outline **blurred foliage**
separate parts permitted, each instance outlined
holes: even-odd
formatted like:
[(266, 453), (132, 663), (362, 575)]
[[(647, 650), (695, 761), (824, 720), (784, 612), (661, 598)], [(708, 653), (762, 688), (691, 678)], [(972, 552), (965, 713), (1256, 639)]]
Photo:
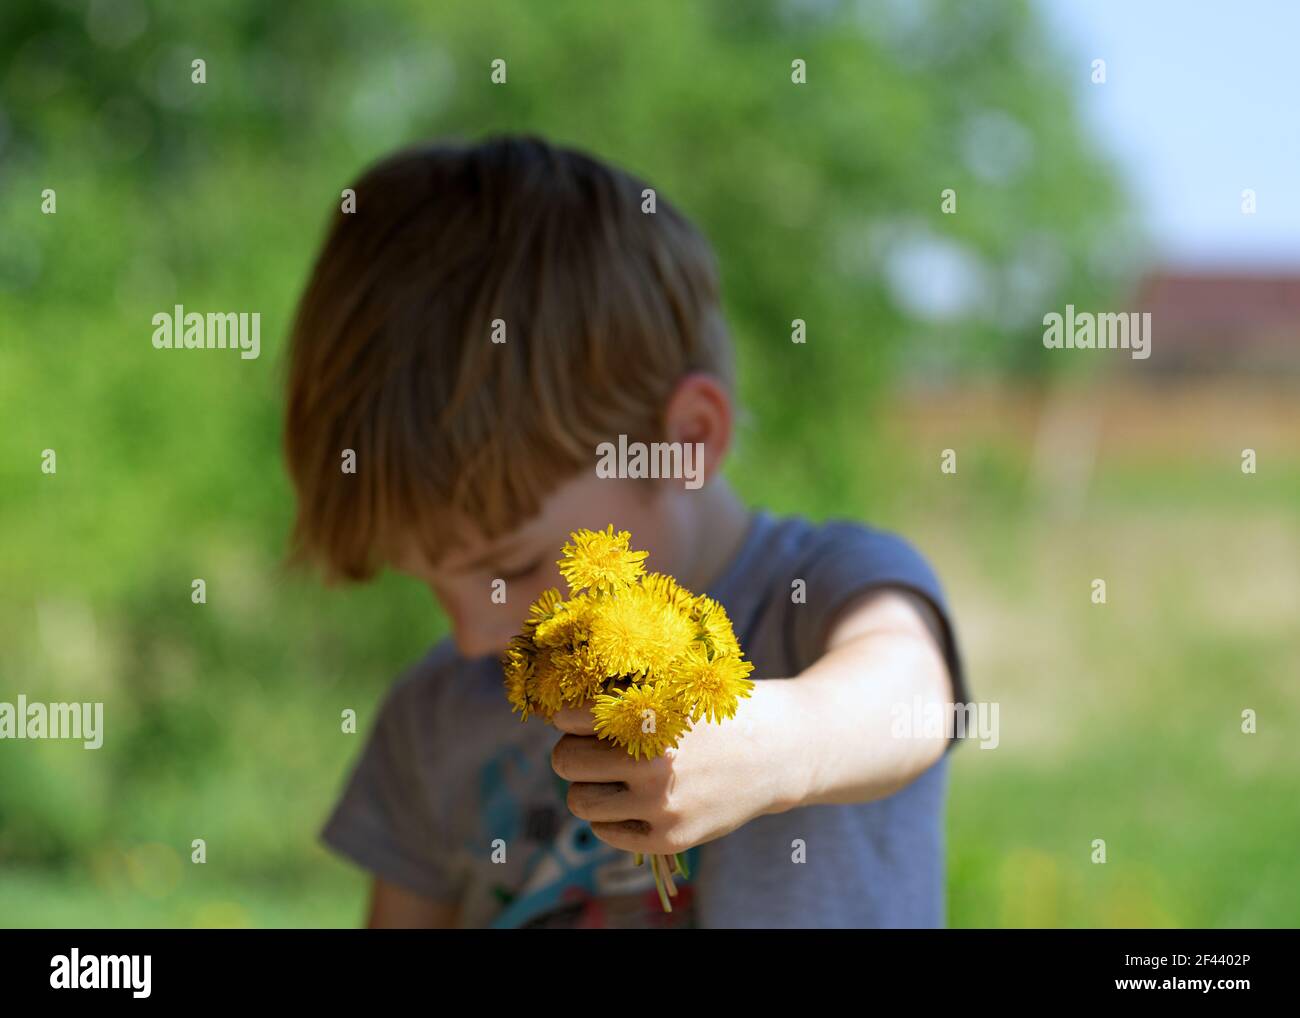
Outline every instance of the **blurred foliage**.
[[(450, 8), (416, 2), (357, 5), (310, 2), (146, 5), (142, 0), (99, 0), (93, 3), (9, 4), (0, 16), (7, 182), (2, 212), (14, 235), (3, 256), (22, 330), (62, 335), (65, 356), (92, 319), (100, 347), (86, 380), (96, 395), (108, 370), (133, 380), (146, 402), (115, 410), (107, 430), (139, 452), (164, 388), (184, 407), (209, 406), (222, 383), (244, 390), (271, 374), (276, 342), (255, 372), (236, 364), (177, 366), (136, 340), (148, 315), (183, 298), (194, 306), (255, 307), (277, 337), (334, 197), (368, 161), (418, 137), (531, 131), (591, 150), (644, 176), (700, 223), (719, 251), (729, 317), (740, 345), (745, 399), (755, 411), (746, 457), (792, 462), (786, 480), (830, 498), (847, 494), (835, 442), (820, 440), (830, 422), (855, 414), (899, 361), (930, 378), (957, 369), (1042, 369), (1038, 341), (1044, 307), (1093, 303), (1119, 269), (1125, 220), (1109, 175), (1080, 134), (1069, 98), (1072, 72), (1053, 51), (1023, 0), (978, 5), (804, 2), (622, 4), (489, 2)], [(264, 401), (225, 425), (259, 457), (276, 407)], [(40, 216), (36, 197), (45, 186), (61, 191), (58, 217)], [(224, 491), (229, 480), (207, 464), (190, 481)], [(508, 61), (508, 84), (492, 85), (488, 66), (498, 56)], [(795, 318), (808, 322), (807, 345), (789, 342)], [(808, 84), (791, 84), (791, 61), (806, 61)], [(191, 83), (191, 60), (206, 60), (207, 84)], [(956, 190), (958, 214), (943, 215), (939, 195)]]
[[(235, 0), (198, 4), (113, 0), (12, 0), (0, 7), (0, 450), (0, 698), (104, 699), (113, 735), (95, 754), (57, 743), (0, 746), (0, 867), (52, 874), (31, 885), (0, 881), (0, 921), (97, 920), (58, 899), (62, 885), (127, 921), (340, 921), (356, 888), (311, 840), (362, 737), (339, 734), (340, 711), (356, 708), (367, 731), (373, 704), (396, 672), (445, 631), (427, 593), (393, 576), (359, 590), (333, 593), (278, 569), (293, 505), (279, 458), (283, 342), (295, 300), (338, 194), (370, 161), (413, 139), (524, 130), (591, 151), (642, 175), (700, 224), (717, 249), (750, 421), (731, 473), (748, 497), (778, 510), (861, 515), (889, 505), (886, 474), (858, 468), (878, 461), (875, 397), (899, 375), (1037, 371), (1043, 308), (1095, 304), (1115, 285), (1128, 228), (1117, 186), (1077, 126), (1070, 82), (1087, 72), (1056, 51), (1026, 2), (721, 2), (598, 3), (485, 0), (463, 5)], [(153, 350), (150, 317), (175, 305), (262, 312), (262, 358)], [(122, 887), (154, 900), (178, 893), (191, 911), (113, 911)], [(207, 838), (210, 863), (201, 881), (182, 865), (192, 838)], [(327, 889), (333, 904), (282, 902), (283, 886)], [(255, 883), (276, 903), (265, 910), (226, 899)], [(192, 578), (207, 580), (208, 604), (190, 603)], [(789, 342), (793, 318), (808, 322), (807, 345)], [(958, 192), (958, 215), (940, 213), (943, 189)], [(508, 84), (490, 83), (493, 59), (507, 60)], [(791, 84), (793, 59), (807, 61), (808, 85)], [(57, 215), (40, 214), (44, 188), (57, 191)], [(45, 448), (57, 451), (57, 475), (38, 469)], [(207, 84), (191, 83), (192, 60), (205, 60)]]

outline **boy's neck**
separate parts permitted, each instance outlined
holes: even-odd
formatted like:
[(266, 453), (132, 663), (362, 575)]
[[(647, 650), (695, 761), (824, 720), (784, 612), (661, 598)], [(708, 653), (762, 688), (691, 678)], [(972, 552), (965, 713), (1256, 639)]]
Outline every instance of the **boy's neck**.
[(751, 513), (722, 478), (718, 478), (701, 492), (691, 497), (690, 513), (691, 522), (685, 531), (692, 536), (683, 549), (686, 560), (676, 577), (683, 585), (697, 594), (705, 592), (722, 574), (741, 548), (751, 520)]

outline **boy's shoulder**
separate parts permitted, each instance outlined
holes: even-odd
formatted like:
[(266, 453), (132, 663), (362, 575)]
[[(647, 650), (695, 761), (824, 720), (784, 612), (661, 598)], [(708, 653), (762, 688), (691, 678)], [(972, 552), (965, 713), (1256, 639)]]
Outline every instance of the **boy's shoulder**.
[(405, 706), (413, 707), (430, 698), (432, 689), (439, 688), (439, 679), (453, 679), (459, 673), (463, 673), (467, 661), (456, 654), (453, 640), (444, 637), (431, 646), (417, 659), (400, 671), (389, 688), (389, 697), (400, 702)]
[(747, 548), (750, 544), (760, 560), (785, 568), (794, 565), (814, 566), (842, 557), (854, 568), (874, 574), (894, 573), (904, 580), (936, 579), (929, 564), (912, 540), (898, 532), (845, 516), (835, 516), (817, 520), (795, 513), (779, 515), (765, 509), (756, 509)]
[[(750, 531), (739, 555), (716, 587), (722, 593), (735, 595), (742, 590), (761, 591), (770, 584), (789, 579), (795, 595), (812, 593), (815, 586), (826, 595), (880, 584), (915, 589), (946, 611), (946, 599), (936, 572), (914, 543), (899, 533), (846, 517), (833, 517), (818, 522), (796, 514), (778, 516), (761, 509), (755, 511)], [(791, 604), (812, 603), (794, 596)]]
[(449, 717), (458, 707), (491, 705), (495, 707), (505, 702), (499, 663), (492, 657), (468, 659), (458, 655), (453, 639), (448, 636), (439, 640), (418, 659), (400, 672), (388, 688), (381, 703), (381, 722), (418, 731), (424, 740), (433, 739), (445, 732)]
[(727, 607), (745, 644), (768, 659), (763, 664), (779, 673), (796, 673), (811, 665), (820, 655), (829, 624), (855, 598), (876, 589), (891, 588), (917, 594), (932, 607), (943, 628), (943, 650), (958, 687), (962, 687), (961, 667), (947, 595), (933, 566), (911, 540), (892, 530), (839, 515), (818, 522), (797, 514), (779, 516), (757, 509), (748, 539), (730, 570), (711, 592)]

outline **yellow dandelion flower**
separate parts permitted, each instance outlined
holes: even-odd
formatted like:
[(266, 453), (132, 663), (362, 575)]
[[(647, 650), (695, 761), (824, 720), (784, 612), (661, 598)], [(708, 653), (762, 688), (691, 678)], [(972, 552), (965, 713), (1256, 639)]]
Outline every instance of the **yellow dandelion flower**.
[(674, 577), (660, 573), (649, 573), (642, 581), (641, 585), (655, 597), (682, 613), (690, 614), (697, 599), (691, 592), (680, 586)]
[(554, 651), (547, 649), (541, 649), (536, 658), (533, 669), (527, 684), (527, 693), (529, 701), (536, 706), (536, 711), (548, 719), (563, 705), (563, 687), (564, 671), (557, 667), (553, 659)]
[(740, 696), (748, 698), (755, 682), (746, 678), (753, 670), (752, 663), (731, 655), (710, 656), (700, 645), (696, 645), (679, 667), (674, 684), (692, 723), (706, 717), (709, 722), (734, 717)]
[(644, 551), (632, 551), (629, 547), (631, 536), (627, 530), (615, 533), (611, 524), (603, 531), (579, 530), (571, 534), (572, 543), (566, 543), (557, 564), (572, 593), (584, 589), (608, 593), (620, 590), (636, 582), (644, 571), (644, 561), (648, 553)]
[(598, 696), (593, 707), (594, 728), (598, 736), (625, 747), (635, 759), (660, 757), (669, 748), (676, 748), (681, 735), (690, 727), (668, 683), (646, 683)]
[(585, 595), (581, 594), (568, 601), (562, 601), (554, 605), (548, 618), (538, 622), (533, 631), (533, 638), (538, 646), (545, 647), (575, 646), (586, 641), (589, 635), (592, 601)]
[(717, 656), (738, 656), (741, 651), (730, 620), (722, 604), (705, 595), (701, 595), (693, 601), (692, 616), (697, 626), (696, 639), (705, 646), (710, 657)]
[(696, 633), (690, 620), (640, 586), (632, 585), (619, 592), (616, 596), (601, 598), (595, 602), (590, 619), (590, 643), (607, 676), (632, 675), (636, 673), (659, 673), (668, 671), (675, 660), (688, 650)]
[(562, 594), (555, 588), (549, 588), (541, 594), (537, 600), (530, 606), (529, 613), (523, 624), (524, 634), (533, 635), (538, 626), (553, 619), (558, 607), (563, 601)]
[[(512, 640), (501, 660), (507, 696), (512, 706), (526, 720), (532, 712), (551, 720), (561, 707), (593, 701), (596, 735), (625, 748), (634, 759), (660, 757), (702, 718), (714, 721), (735, 717), (740, 697), (749, 697), (755, 683), (747, 678), (754, 666), (744, 660), (731, 622), (723, 606), (707, 596), (695, 596), (668, 574), (644, 574), (645, 551), (631, 551), (629, 532), (615, 532), (611, 523), (604, 531), (575, 530), (558, 563), (571, 597), (566, 602), (558, 589), (548, 589), (531, 605), (521, 633)], [(663, 909), (670, 911), (669, 895), (674, 892), (668, 857), (650, 857)], [(672, 856), (672, 868), (687, 877), (679, 857)]]
[(530, 712), (527, 691), (527, 684), (534, 667), (535, 650), (529, 640), (521, 636), (515, 636), (508, 647), (502, 661), (507, 696), (512, 706), (512, 712), (521, 712), (521, 721), (526, 721)]
[(605, 677), (589, 645), (583, 644), (575, 648), (557, 648), (551, 652), (550, 659), (552, 665), (558, 673), (562, 702), (565, 706), (576, 706), (603, 693)]

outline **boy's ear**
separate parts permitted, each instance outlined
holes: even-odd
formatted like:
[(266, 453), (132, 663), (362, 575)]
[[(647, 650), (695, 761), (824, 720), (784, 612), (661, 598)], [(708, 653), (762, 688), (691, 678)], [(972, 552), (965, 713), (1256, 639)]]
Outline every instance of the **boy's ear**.
[(692, 372), (681, 379), (669, 399), (664, 418), (667, 441), (702, 445), (704, 454), (704, 479), (707, 483), (720, 468), (731, 445), (734, 422), (734, 409), (731, 397), (724, 384), (714, 375), (704, 372)]

